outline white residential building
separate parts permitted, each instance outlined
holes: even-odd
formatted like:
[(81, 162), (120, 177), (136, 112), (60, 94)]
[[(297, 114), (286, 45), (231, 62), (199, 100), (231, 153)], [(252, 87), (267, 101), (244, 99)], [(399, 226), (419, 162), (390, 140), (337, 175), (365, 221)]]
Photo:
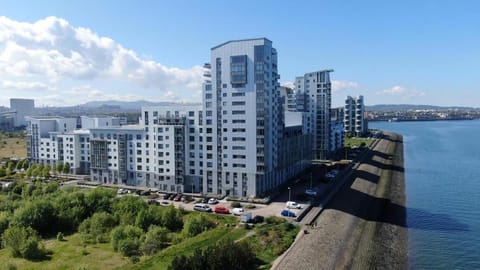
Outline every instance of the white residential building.
[(280, 86), (279, 88), (280, 94), (281, 99), (282, 97), (283, 108), (284, 106), (284, 112), (293, 112), (297, 111), (297, 109), (296, 96), (292, 88), (285, 86)]
[(364, 114), (365, 114), (364, 99), (362, 95), (356, 97), (347, 96), (345, 103), (344, 118), (344, 122), (345, 132), (353, 136), (364, 136), (367, 131), (367, 123)]
[(295, 88), (297, 95), (297, 109), (300, 111), (306, 112), (303, 127), (305, 133), (312, 134), (313, 138), (312, 147), (313, 145), (313, 159), (324, 159), (328, 158), (330, 150), (330, 134), (331, 130), (330, 126), (331, 92), (330, 72), (334, 70), (323, 70), (321, 71), (307, 73), (301, 77), (296, 77), (295, 82)]
[(14, 125), (15, 127), (26, 126), (27, 124), (26, 117), (29, 116), (33, 115), (34, 107), (34, 101), (33, 99), (11, 98), (10, 101), (10, 109), (14, 111), (15, 111)]

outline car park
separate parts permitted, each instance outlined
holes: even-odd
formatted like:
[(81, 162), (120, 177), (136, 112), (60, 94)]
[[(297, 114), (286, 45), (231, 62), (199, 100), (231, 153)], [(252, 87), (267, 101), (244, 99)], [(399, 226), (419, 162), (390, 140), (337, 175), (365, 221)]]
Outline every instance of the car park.
[(195, 204), (193, 208), (194, 210), (202, 212), (211, 212), (212, 210), (207, 204), (199, 203), (200, 204)]
[(243, 214), (244, 213), (244, 209), (242, 208), (233, 208), (231, 212), (232, 212), (233, 215), (237, 215), (238, 216)]
[(230, 213), (229, 209), (223, 206), (217, 205), (216, 207), (215, 205), (214, 212), (217, 213), (228, 214)]
[(285, 210), (282, 210), (280, 214), (283, 216), (290, 217), (296, 217), (296, 214), (293, 212), (287, 209), (283, 209)]

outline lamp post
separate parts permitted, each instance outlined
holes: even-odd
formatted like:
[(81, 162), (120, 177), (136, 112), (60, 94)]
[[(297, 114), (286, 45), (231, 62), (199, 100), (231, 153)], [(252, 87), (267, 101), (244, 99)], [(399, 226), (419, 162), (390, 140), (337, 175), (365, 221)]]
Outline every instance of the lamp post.
[(288, 187), (288, 192), (289, 190), (288, 197), (288, 201), (292, 200), (291, 199), (291, 187)]

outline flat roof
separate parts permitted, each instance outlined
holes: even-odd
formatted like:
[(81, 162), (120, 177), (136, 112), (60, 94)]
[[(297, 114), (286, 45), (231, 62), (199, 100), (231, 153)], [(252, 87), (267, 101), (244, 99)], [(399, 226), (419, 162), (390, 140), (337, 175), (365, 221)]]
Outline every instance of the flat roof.
[(257, 40), (266, 40), (270, 42), (272, 42), (272, 41), (264, 37), (262, 37), (260, 38), (241, 39), (235, 40), (230, 40), (221, 44), (211, 48), (211, 50), (213, 50), (220, 47), (225, 45), (229, 43), (238, 42), (248, 41)]

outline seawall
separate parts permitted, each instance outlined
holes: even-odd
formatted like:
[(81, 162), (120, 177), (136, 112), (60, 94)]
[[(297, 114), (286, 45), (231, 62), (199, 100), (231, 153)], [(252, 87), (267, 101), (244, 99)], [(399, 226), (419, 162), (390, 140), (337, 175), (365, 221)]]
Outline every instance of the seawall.
[(278, 269), (408, 269), (407, 244), (407, 231), (406, 220), (404, 168), (403, 159), (403, 139), (401, 135), (390, 133), (385, 133), (385, 137), (379, 140), (366, 154), (362, 161), (347, 174), (347, 178), (339, 191), (314, 222), (316, 228), (308, 229), (309, 233), (300, 236), (289, 250), (278, 262), (273, 268)]

